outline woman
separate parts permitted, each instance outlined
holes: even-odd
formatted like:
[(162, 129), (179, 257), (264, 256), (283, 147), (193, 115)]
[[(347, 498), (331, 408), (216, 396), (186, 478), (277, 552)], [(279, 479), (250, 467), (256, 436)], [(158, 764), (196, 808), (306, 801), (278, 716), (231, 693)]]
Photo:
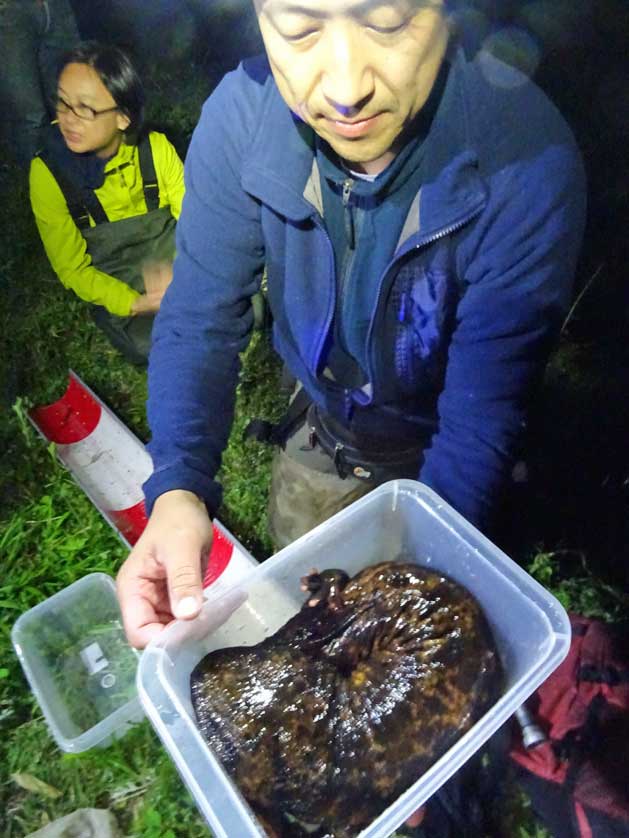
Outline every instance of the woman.
[(63, 285), (91, 304), (93, 318), (114, 346), (135, 364), (147, 363), (153, 318), (172, 275), (175, 224), (180, 212), (184, 189), (182, 162), (165, 136), (157, 132), (141, 134), (144, 98), (141, 82), (127, 55), (115, 47), (88, 41), (66, 55), (59, 76), (55, 106), (58, 120), (52, 123), (41, 151), (32, 161), (30, 173), (30, 197), (35, 218), (48, 258)]

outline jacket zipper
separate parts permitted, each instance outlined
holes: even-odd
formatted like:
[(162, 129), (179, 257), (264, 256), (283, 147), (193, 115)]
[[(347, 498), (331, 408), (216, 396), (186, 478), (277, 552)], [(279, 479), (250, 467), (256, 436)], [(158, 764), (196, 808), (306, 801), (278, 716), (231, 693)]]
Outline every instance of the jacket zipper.
[(482, 211), (482, 207), (479, 207), (464, 217), (442, 229), (395, 256), (389, 263), (382, 274), (379, 284), (374, 307), (371, 318), (367, 339), (368, 348), (367, 353), (367, 371), (368, 381), (372, 384), (371, 395), (365, 405), (373, 403), (375, 395), (375, 387), (374, 364), (372, 339), (377, 312), (380, 302), (385, 281), (390, 271), (400, 259), (412, 250), (418, 250), (464, 227), (468, 222)]
[(324, 344), (330, 329), (336, 302), (336, 274), (333, 247), (322, 220), (316, 212), (313, 216), (314, 223), (319, 230), (326, 244), (328, 254), (329, 274), (332, 279), (332, 291), (334, 302), (333, 306), (328, 303), (328, 312), (323, 328), (320, 333), (319, 339), (315, 348), (313, 368), (316, 377)]
[[(351, 274), (355, 257), (356, 241), (361, 221), (357, 224), (353, 209), (349, 203), (355, 181), (348, 178), (343, 182), (342, 191), (342, 200), (344, 211), (345, 230), (348, 246), (348, 250), (340, 274), (337, 278), (338, 285), (337, 296), (337, 316), (343, 323), (345, 300), (345, 293), (347, 286), (347, 281)], [(353, 413), (354, 407), (351, 388), (343, 387), (343, 404), (345, 420), (349, 422)], [(346, 342), (342, 341), (341, 329), (337, 327), (337, 336), (342, 349), (351, 358)], [(352, 358), (352, 362), (358, 367), (358, 362)]]
[(349, 201), (354, 183), (354, 180), (348, 178), (343, 182), (342, 189), (342, 202), (344, 210), (344, 222), (346, 235), (349, 247), (352, 252), (355, 248), (355, 233), (353, 213)]
[[(343, 319), (345, 296), (345, 292), (347, 285), (347, 281), (351, 273), (355, 257), (356, 239), (357, 231), (356, 219), (352, 208), (349, 204), (352, 189), (354, 185), (354, 181), (350, 179), (346, 179), (343, 184), (342, 199), (344, 210), (345, 228), (348, 246), (348, 251), (344, 255), (343, 264), (337, 278), (337, 316)], [(346, 345), (343, 350), (347, 351)]]
[[(316, 213), (313, 217), (316, 225), (325, 239), (328, 252), (328, 258), (330, 275), (333, 279), (334, 293), (334, 304), (329, 311), (315, 351), (313, 369), (317, 371), (324, 344), (330, 329), (334, 313), (337, 307), (342, 311), (344, 284), (344, 280), (353, 262), (352, 257), (344, 267), (341, 279), (341, 285), (337, 288), (339, 279), (336, 275), (334, 256), (332, 244), (322, 220)], [(348, 178), (342, 184), (342, 200), (344, 211), (344, 220), (346, 233), (352, 254), (355, 247), (355, 236), (353, 215), (349, 206), (349, 200), (354, 181)]]

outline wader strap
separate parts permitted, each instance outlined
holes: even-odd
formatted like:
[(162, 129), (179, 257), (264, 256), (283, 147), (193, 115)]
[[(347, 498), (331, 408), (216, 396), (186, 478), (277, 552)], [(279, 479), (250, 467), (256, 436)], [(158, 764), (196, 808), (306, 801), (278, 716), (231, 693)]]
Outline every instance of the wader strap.
[(426, 444), (425, 440), (393, 449), (386, 449), (384, 443), (377, 449), (357, 448), (346, 439), (342, 439), (327, 427), (324, 417), (314, 403), (308, 411), (307, 420), (310, 431), (310, 444), (319, 446), (332, 460), (340, 480), (352, 476), (362, 480), (379, 483), (402, 476), (413, 477), (419, 473), (419, 467)]
[(304, 388), (300, 388), (283, 417), (275, 424), (264, 420), (256, 419), (252, 420), (244, 431), (243, 438), (252, 437), (259, 441), (284, 447), (287, 441), (305, 420), (309, 430), (307, 447), (311, 449), (317, 446), (332, 459), (339, 478), (343, 480), (350, 476), (369, 482), (378, 483), (399, 477), (415, 477), (419, 472), (420, 464), (426, 444), (426, 440), (397, 450), (379, 451), (366, 451), (356, 448), (334, 436), (323, 423), (321, 415)]
[(109, 220), (99, 200), (93, 190), (86, 188), (82, 189), (77, 186), (68, 178), (63, 169), (59, 166), (45, 154), (39, 155), (51, 172), (63, 194), (67, 204), (70, 214), (78, 228), (82, 230), (90, 227), (90, 215), (96, 224), (105, 223)]
[(159, 189), (150, 141), (148, 136), (144, 136), (138, 146), (139, 162), (143, 184), (144, 196), (148, 212), (159, 208)]
[(284, 446), (295, 428), (305, 416), (312, 400), (303, 387), (298, 392), (285, 413), (276, 424), (262, 419), (253, 419), (244, 430), (243, 438), (253, 438), (260, 442)]

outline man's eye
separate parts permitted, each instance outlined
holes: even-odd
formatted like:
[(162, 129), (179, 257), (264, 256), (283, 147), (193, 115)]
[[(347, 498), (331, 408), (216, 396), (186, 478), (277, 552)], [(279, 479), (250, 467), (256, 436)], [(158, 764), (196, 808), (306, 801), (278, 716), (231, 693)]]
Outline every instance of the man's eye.
[(394, 34), (404, 29), (407, 25), (407, 21), (403, 21), (397, 24), (385, 26), (380, 26), (372, 23), (368, 23), (367, 26), (370, 30), (374, 31), (380, 34)]
[(290, 42), (296, 42), (301, 41), (306, 39), (310, 36), (316, 33), (317, 30), (313, 28), (309, 28), (293, 34), (291, 33), (280, 33), (284, 39)]

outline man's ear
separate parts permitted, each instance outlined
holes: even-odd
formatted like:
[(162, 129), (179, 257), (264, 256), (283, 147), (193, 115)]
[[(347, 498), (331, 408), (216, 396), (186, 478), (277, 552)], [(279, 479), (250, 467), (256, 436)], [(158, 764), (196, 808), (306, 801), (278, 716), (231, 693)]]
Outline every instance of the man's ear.
[(125, 114), (120, 111), (117, 115), (117, 126), (119, 130), (124, 132), (130, 125), (130, 118)]

